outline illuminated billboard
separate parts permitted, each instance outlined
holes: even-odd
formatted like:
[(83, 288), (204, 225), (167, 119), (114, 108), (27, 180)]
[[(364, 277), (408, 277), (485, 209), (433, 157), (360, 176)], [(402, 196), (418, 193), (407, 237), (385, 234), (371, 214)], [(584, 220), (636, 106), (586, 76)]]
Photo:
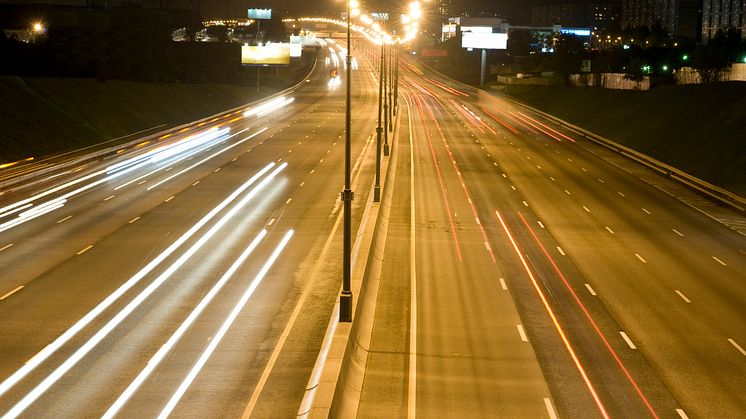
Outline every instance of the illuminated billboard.
[(462, 48), (483, 49), (507, 49), (508, 34), (504, 33), (500, 33), (462, 32)]
[(271, 19), (272, 11), (272, 9), (248, 9), (248, 18), (251, 19), (256, 19), (267, 20)]
[(243, 45), (241, 48), (241, 64), (246, 65), (290, 65), (290, 46), (287, 44), (282, 45), (274, 44), (273, 45), (263, 46), (253, 46)]

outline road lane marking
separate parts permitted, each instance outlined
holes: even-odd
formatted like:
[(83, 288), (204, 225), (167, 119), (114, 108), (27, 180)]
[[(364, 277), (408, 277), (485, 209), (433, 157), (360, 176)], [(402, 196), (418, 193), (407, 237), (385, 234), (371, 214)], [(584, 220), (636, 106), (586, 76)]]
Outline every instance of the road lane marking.
[(168, 418), (180, 400), (209, 359), (232, 325), (256, 289), (265, 277), (276, 261), (292, 236), (295, 231), (289, 230), (283, 237), (268, 259), (246, 289), (221, 326), (214, 337), (198, 359), (158, 416), (159, 419), (163, 419)]
[(407, 102), (409, 129), (410, 165), (410, 200), (411, 204), (410, 215), (410, 295), (409, 342), (409, 352), (408, 357), (409, 365), (408, 374), (407, 405), (408, 409), (407, 414), (407, 419), (416, 419), (417, 361), (417, 327), (418, 304), (417, 285), (416, 256), (416, 229), (415, 169), (411, 113), (408, 100)]
[(527, 337), (524, 329), (522, 325), (518, 324), (517, 326), (518, 332), (522, 341), (524, 342), (528, 342), (528, 338)]
[(63, 218), (57, 221), (56, 223), (59, 224), (68, 220), (74, 216), (70, 215), (68, 216)]
[(567, 195), (571, 195), (571, 192), (566, 189), (564, 191)]
[(632, 349), (637, 349), (633, 342), (631, 340), (624, 331), (621, 331), (619, 332), (625, 341), (629, 346)]
[(170, 166), (163, 171), (167, 172), (173, 169), (173, 168), (174, 167)]
[(566, 255), (562, 248), (558, 246), (556, 247), (560, 254), (564, 256)]
[(269, 226), (273, 225), (276, 219), (274, 218), (272, 218), (268, 223), (267, 225)]
[(540, 170), (543, 168), (539, 165), (535, 166)]
[(544, 397), (544, 403), (550, 418), (551, 419), (556, 419), (558, 418), (555, 411), (551, 401), (550, 398), (546, 397), (545, 399)]
[(303, 183), (302, 181), (299, 185), (299, 187), (303, 187), (305, 184), (304, 180)]
[(587, 212), (590, 212), (590, 209), (588, 207), (584, 206), (581, 207)]
[(112, 195), (108, 197), (103, 200), (104, 202), (112, 199), (116, 196)]
[(678, 290), (673, 290), (687, 303), (691, 303), (691, 302), (682, 292)]
[(193, 184), (192, 182), (192, 186), (195, 186), (199, 184), (200, 183), (199, 179), (197, 182), (196, 180)]
[(507, 178), (507, 175), (504, 173), (502, 173), (502, 176), (505, 178)]
[(524, 206), (528, 207), (528, 203), (524, 200), (522, 202)]
[(600, 178), (596, 179), (601, 183), (605, 183), (606, 182), (602, 179)]
[(478, 226), (480, 223), (480, 219), (477, 217), (475, 217), (475, 221)]
[(727, 266), (727, 264), (720, 259), (715, 256), (712, 256), (713, 259), (719, 263), (724, 266)]
[(0, 248), (0, 252), (1, 252), (13, 246), (15, 244), (11, 243), (4, 246), (5, 247)]
[(683, 419), (689, 419), (687, 415), (684, 411), (683, 409), (677, 408), (676, 411), (680, 418)]
[(88, 246), (77, 252), (76, 255), (80, 255), (86, 252), (92, 248), (94, 246), (92, 245), (88, 245)]
[(610, 418), (601, 399), (596, 391), (581, 362), (574, 350), (547, 299), (543, 292), (539, 286), (537, 280), (522, 253), (506, 224), (499, 211), (495, 209), (495, 214), (499, 221), (517, 256), (520, 260), (522, 265), (545, 309), (552, 320), (553, 325), (554, 325), (575, 365), (600, 412), (605, 419)]
[(510, 185), (511, 189), (515, 191), (516, 190), (517, 190), (515, 186), (514, 185)]
[(615, 234), (613, 230), (610, 227), (606, 226), (605, 225), (605, 229), (612, 234)]
[(745, 356), (746, 356), (746, 350), (743, 348), (736, 342), (733, 339), (729, 338), (728, 337), (728, 341), (740, 352)]
[(128, 220), (128, 224), (131, 224), (139, 220), (140, 218), (140, 216), (138, 216), (134, 218), (129, 221)]
[(221, 167), (216, 168), (213, 172), (214, 173), (216, 173), (220, 171), (221, 169)]
[(640, 255), (636, 253), (635, 254), (635, 255), (641, 262), (646, 263), (648, 262)]
[(553, 182), (557, 180), (555, 178), (550, 176), (550, 178)]
[(213, 286), (181, 324), (178, 328), (150, 359), (145, 367), (120, 395), (104, 414), (101, 418), (106, 419), (113, 418), (151, 373), (166, 356), (169, 352), (185, 333), (228, 280), (232, 278), (237, 270), (248, 258), (260, 242), (266, 236), (267, 231), (263, 229)]
[(545, 228), (544, 224), (540, 221), (537, 221), (537, 222), (542, 229), (546, 229)]
[(236, 157), (231, 160), (233, 162), (237, 161), (238, 157)]
[(643, 211), (649, 215), (651, 215), (651, 212), (646, 209), (647, 208), (642, 208), (642, 212)]
[(586, 283), (585, 282), (585, 286), (588, 290), (591, 295), (596, 296), (597, 296), (596, 292), (595, 291), (591, 286), (590, 284)]
[(310, 174), (314, 174), (315, 173), (315, 169), (314, 169), (310, 171)]
[(3, 300), (4, 300), (12, 295), (17, 292), (24, 288), (24, 285), (21, 285), (19, 286), (0, 297), (0, 301)]
[(491, 251), (491, 247), (489, 243), (485, 241), (484, 244), (485, 247), (488, 252), (490, 252)]
[(147, 180), (143, 180), (141, 181), (136, 185), (139, 185), (137, 186), (142, 185), (147, 182)]
[(168, 197), (170, 198), (165, 199), (164, 203), (165, 202), (168, 202), (174, 199), (176, 197), (172, 195), (173, 196)]
[(616, 192), (622, 197), (626, 197), (625, 194), (624, 194), (621, 192)]
[(586, 168), (582, 167), (581, 170), (587, 173), (588, 171)]
[(293, 198), (289, 198), (285, 203), (286, 205), (290, 203), (291, 202)]
[(507, 290), (507, 285), (504, 279), (505, 278), (500, 277), (499, 279), (501, 286), (501, 287), (503, 290)]
[(675, 232), (678, 235), (682, 237), (685, 235), (683, 234), (676, 229), (672, 229), (674, 233)]

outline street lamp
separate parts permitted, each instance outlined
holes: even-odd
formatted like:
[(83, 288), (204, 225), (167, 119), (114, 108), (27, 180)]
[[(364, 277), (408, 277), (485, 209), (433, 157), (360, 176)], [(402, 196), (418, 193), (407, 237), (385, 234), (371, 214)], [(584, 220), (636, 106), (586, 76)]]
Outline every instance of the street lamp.
[(379, 63), (379, 87), (378, 108), (378, 112), (376, 132), (376, 168), (374, 192), (374, 202), (380, 202), (380, 173), (381, 151), (381, 136), (383, 129), (381, 125), (382, 111), (382, 101), (384, 77), (384, 65), (385, 43), (381, 35), (381, 47)]
[(343, 202), (344, 223), (343, 242), (343, 283), (340, 299), (339, 322), (352, 322), (352, 316), (351, 266), (351, 205), (353, 198), (353, 193), (351, 189), (351, 79), (352, 72), (351, 41), (351, 15), (350, 10), (352, 1), (357, 4), (357, 0), (346, 0), (346, 16), (347, 30), (346, 37), (347, 41), (346, 56), (346, 93), (345, 134), (345, 161), (344, 165), (345, 173), (344, 179), (345, 179), (344, 189), (341, 194), (341, 199)]

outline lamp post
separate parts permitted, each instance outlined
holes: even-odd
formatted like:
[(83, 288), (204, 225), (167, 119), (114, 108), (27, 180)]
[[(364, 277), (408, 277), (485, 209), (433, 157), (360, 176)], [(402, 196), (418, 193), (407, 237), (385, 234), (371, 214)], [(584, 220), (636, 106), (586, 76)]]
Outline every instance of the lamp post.
[(343, 282), (340, 299), (339, 322), (352, 322), (352, 316), (351, 266), (351, 203), (353, 199), (353, 193), (351, 189), (351, 165), (350, 161), (351, 147), (351, 73), (352, 69), (351, 64), (351, 28), (350, 5), (351, 0), (346, 0), (347, 43), (346, 66), (346, 103), (345, 126), (345, 182), (341, 197), (343, 204), (344, 219), (343, 220), (344, 227), (343, 250)]
[(384, 62), (383, 58), (385, 53), (385, 44), (382, 36), (381, 39), (381, 46), (379, 64), (379, 87), (378, 110), (376, 133), (376, 168), (374, 192), (374, 202), (380, 202), (380, 173), (381, 151), (381, 136), (383, 129), (381, 125), (382, 111), (382, 101), (384, 77)]
[(382, 82), (384, 90), (383, 94), (384, 112), (384, 137), (383, 152), (384, 156), (389, 156), (390, 153), (388, 141), (388, 135), (389, 129), (386, 128), (389, 126), (389, 103), (387, 99), (389, 86), (388, 85), (388, 79), (389, 81), (386, 59), (386, 50), (390, 55), (390, 47), (388, 48), (384, 48), (384, 55), (382, 59), (384, 68), (382, 72)]
[(395, 77), (394, 90), (394, 115), (396, 115), (398, 110), (398, 96), (399, 74), (399, 43), (397, 40), (395, 51), (396, 49), (396, 57), (394, 67), (395, 65), (395, 74), (394, 79)]

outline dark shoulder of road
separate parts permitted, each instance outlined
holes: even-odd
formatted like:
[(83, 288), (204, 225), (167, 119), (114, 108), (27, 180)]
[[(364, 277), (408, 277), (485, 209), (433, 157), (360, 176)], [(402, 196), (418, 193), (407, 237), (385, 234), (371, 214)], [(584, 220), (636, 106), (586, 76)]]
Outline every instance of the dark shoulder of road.
[(557, 86), (511, 86), (507, 94), (523, 102), (678, 168), (692, 175), (742, 195), (746, 193), (746, 172), (742, 169), (746, 163), (743, 136), (746, 123), (746, 82), (722, 82), (700, 85), (662, 85), (645, 92)]
[(202, 83), (194, 84), (137, 82), (121, 80), (98, 81), (94, 79), (23, 77), (0, 76), (0, 123), (4, 127), (0, 136), (0, 164), (33, 157), (37, 160), (41, 157), (77, 149), (112, 140), (126, 141), (240, 106), (282, 90), (301, 80), (310, 70), (310, 60), (308, 65), (298, 63), (281, 71), (267, 70), (261, 88), (228, 84)]

